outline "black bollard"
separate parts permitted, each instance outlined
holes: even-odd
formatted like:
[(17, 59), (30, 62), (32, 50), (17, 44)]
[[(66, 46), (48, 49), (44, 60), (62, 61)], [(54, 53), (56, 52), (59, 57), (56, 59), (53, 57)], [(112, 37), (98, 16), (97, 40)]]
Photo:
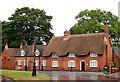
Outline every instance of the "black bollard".
[(108, 64), (107, 71), (109, 74), (109, 66)]

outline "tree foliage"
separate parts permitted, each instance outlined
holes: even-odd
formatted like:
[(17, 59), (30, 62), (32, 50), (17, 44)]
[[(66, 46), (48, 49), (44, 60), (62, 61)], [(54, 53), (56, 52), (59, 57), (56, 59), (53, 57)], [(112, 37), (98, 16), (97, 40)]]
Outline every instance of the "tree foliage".
[(99, 32), (97, 33), (104, 32), (105, 26), (106, 24), (109, 30), (109, 33), (114, 41), (118, 43), (113, 43), (115, 44), (113, 45), (119, 45), (118, 42), (119, 37), (120, 39), (120, 35), (119, 32), (120, 34), (119, 28), (120, 30), (120, 23), (118, 23), (118, 17), (112, 14), (111, 12), (103, 10), (103, 11), (99, 9), (94, 10), (90, 10), (86, 9), (86, 10), (80, 12), (75, 18), (77, 21), (77, 22), (74, 26), (70, 28), (71, 34), (83, 34), (90, 33), (94, 33)]
[[(2, 39), (3, 47), (7, 41), (10, 48), (11, 47), (19, 47), (19, 46), (22, 41), (25, 45), (26, 42), (29, 46), (30, 45), (35, 41), (36, 41), (36, 44), (41, 44), (45, 43), (43, 42), (48, 43), (51, 38), (53, 35), (53, 33), (51, 33), (52, 26), (50, 22), (51, 22), (52, 18), (52, 16), (48, 16), (44, 10), (37, 9), (25, 7), (19, 9), (18, 8), (16, 9), (14, 14), (12, 14), (12, 16), (8, 18), (9, 22), (3, 21), (2, 22), (3, 37)], [(35, 26), (37, 23), (37, 29), (34, 28), (34, 24)]]

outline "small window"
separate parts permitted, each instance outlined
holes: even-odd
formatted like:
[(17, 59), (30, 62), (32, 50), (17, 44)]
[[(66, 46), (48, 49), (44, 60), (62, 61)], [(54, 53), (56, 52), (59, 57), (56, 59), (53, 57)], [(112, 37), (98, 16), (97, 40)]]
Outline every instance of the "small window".
[(58, 61), (52, 61), (52, 67), (58, 67)]
[(90, 57), (97, 57), (97, 53), (93, 52), (91, 52), (90, 55)]
[(18, 60), (18, 65), (21, 66), (22, 65), (22, 61), (20, 60)]
[(25, 56), (25, 53), (22, 49), (21, 54), (21, 56)]
[(37, 50), (36, 49), (35, 55), (38, 56), (39, 56), (40, 52)]
[(28, 60), (24, 60), (24, 66), (27, 65), (28, 67)]
[(68, 67), (75, 67), (75, 61), (72, 61), (72, 60), (68, 62)]
[(35, 61), (35, 66), (38, 66), (38, 61)]
[(91, 60), (90, 63), (90, 67), (97, 67), (97, 61), (95, 60)]
[(43, 66), (46, 66), (46, 60), (43, 60), (42, 63)]
[(69, 53), (69, 57), (72, 58), (76, 57), (75, 56), (75, 54), (73, 53)]
[(55, 53), (53, 53), (52, 56), (52, 58), (58, 58), (58, 55)]

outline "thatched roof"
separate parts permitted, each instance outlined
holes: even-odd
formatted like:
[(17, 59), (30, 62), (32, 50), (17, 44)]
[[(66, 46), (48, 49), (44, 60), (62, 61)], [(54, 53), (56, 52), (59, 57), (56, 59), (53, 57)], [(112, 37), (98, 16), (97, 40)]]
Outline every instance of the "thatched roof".
[(105, 45), (106, 45), (105, 42), (104, 38), (105, 34), (103, 33), (93, 33), (91, 34), (84, 34), (74, 35), (70, 35), (68, 39), (66, 40), (65, 41), (64, 36), (57, 37), (53, 37), (50, 41), (43, 55), (44, 56), (48, 56), (52, 54), (53, 53), (59, 54), (57, 55), (59, 56), (64, 56), (69, 53), (73, 53), (77, 55), (78, 56), (82, 55), (86, 55), (90, 52), (95, 52), (99, 54), (103, 54), (104, 53)]

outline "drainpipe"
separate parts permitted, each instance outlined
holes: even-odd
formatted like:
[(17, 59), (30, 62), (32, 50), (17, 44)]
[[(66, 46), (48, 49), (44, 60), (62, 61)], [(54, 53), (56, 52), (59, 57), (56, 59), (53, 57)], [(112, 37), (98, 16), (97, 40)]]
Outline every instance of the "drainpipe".
[(112, 73), (112, 64), (111, 66), (111, 75)]
[(109, 66), (108, 64), (107, 71), (109, 74)]
[(40, 55), (39, 57), (39, 72), (40, 70)]
[(72, 65), (71, 67), (71, 72), (72, 70)]

